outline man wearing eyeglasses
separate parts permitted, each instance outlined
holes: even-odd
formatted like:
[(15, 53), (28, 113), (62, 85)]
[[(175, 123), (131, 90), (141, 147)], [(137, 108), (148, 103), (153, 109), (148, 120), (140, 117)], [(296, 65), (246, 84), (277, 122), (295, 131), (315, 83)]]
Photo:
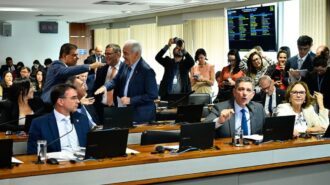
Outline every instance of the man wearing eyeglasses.
[(30, 154), (37, 154), (37, 140), (47, 140), (47, 152), (56, 152), (60, 151), (65, 150), (72, 152), (77, 151), (82, 147), (86, 147), (87, 138), (87, 134), (90, 130), (88, 119), (85, 115), (77, 112), (79, 101), (77, 92), (74, 86), (67, 84), (59, 84), (52, 89), (51, 96), (51, 100), (54, 107), (53, 112), (44, 115), (33, 120), (31, 126), (29, 133), (27, 152)]
[(76, 75), (86, 72), (90, 71), (88, 70), (99, 68), (103, 66), (104, 65), (100, 62), (95, 62), (91, 64), (80, 65), (76, 65), (79, 58), (78, 55), (77, 46), (73, 44), (67, 43), (62, 45), (60, 51), (59, 56), (59, 60), (53, 62), (50, 66), (47, 72), (46, 79), (41, 98), (42, 98), (44, 102), (49, 103), (50, 103), (50, 93), (53, 87), (58, 84), (63, 83), (70, 77)]
[(266, 75), (263, 76), (259, 78), (259, 85), (261, 89), (261, 92), (257, 93), (254, 97), (253, 100), (261, 103), (264, 107), (265, 112), (267, 116), (272, 116), (272, 114), (277, 105), (284, 102), (285, 96), (285, 91), (282, 90), (276, 87), (275, 87), (274, 83), (270, 77)]
[(243, 132), (243, 135), (262, 134), (262, 130), (265, 119), (265, 113), (262, 105), (259, 103), (251, 101), (255, 94), (253, 82), (250, 77), (241, 77), (235, 81), (235, 86), (233, 90), (233, 94), (234, 98), (226, 101), (215, 104), (211, 112), (206, 118), (204, 122), (216, 122), (216, 133), (217, 137), (233, 137), (236, 132), (241, 131)]
[[(116, 75), (119, 70), (122, 66), (124, 63), (120, 61), (121, 55), (121, 49), (119, 45), (117, 44), (112, 44), (112, 43), (107, 45), (105, 49), (106, 65), (99, 69), (98, 70), (94, 84), (93, 89), (93, 95), (96, 90), (104, 85), (108, 82), (115, 78)], [(104, 107), (107, 106), (114, 106), (115, 104), (116, 99), (116, 95), (113, 90), (112, 90), (103, 94), (95, 95), (95, 99), (94, 106), (99, 118), (100, 123), (103, 124), (103, 117)]]

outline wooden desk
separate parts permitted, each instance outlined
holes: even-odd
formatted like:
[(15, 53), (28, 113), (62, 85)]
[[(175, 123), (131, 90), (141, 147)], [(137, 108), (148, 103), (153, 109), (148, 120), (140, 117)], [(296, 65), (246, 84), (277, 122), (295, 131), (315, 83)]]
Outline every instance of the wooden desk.
[[(129, 133), (128, 144), (140, 144), (141, 134), (143, 131), (150, 130), (172, 131), (179, 131), (180, 129), (180, 125), (174, 124), (165, 124), (153, 125), (141, 124), (143, 125), (138, 125), (138, 126), (129, 130), (130, 134)], [(0, 139), (14, 139), (13, 150), (14, 155), (21, 154), (26, 154), (27, 152), (27, 143), (28, 137), (26, 136), (19, 136), (15, 134), (11, 135), (5, 135), (4, 132), (0, 132)]]
[[(154, 145), (146, 146), (131, 145), (130, 148), (141, 151), (140, 154), (123, 157), (93, 161), (89, 161), (72, 164), (65, 162), (55, 166), (44, 164), (40, 165), (36, 165), (31, 162), (36, 159), (36, 156), (18, 156), (17, 158), (25, 162), (19, 166), (12, 169), (0, 169), (0, 184), (28, 185), (47, 184), (47, 185), (56, 184), (99, 184), (122, 183), (136, 184), (139, 183), (152, 183), (179, 180), (187, 180), (191, 184), (197, 183), (198, 185), (202, 181), (210, 181), (209, 184), (223, 182), (235, 182), (230, 184), (297, 184), (292, 182), (299, 182), (299, 184), (308, 184), (313, 180), (315, 185), (316, 180), (328, 179), (330, 172), (330, 140), (318, 140), (313, 138), (311, 139), (301, 139), (279, 143), (272, 143), (257, 145), (250, 145), (243, 147), (233, 147), (228, 144), (228, 139), (217, 140), (215, 143), (221, 150), (212, 150), (188, 152), (180, 155), (167, 153), (163, 154), (151, 154), (150, 151), (154, 150)], [(188, 180), (195, 177), (194, 182)], [(284, 179), (290, 183), (283, 183)], [(180, 183), (181, 181), (171, 183)], [(293, 166), (295, 168), (287, 168)], [(243, 182), (243, 179), (248, 181)], [(317, 173), (313, 172), (315, 169)]]

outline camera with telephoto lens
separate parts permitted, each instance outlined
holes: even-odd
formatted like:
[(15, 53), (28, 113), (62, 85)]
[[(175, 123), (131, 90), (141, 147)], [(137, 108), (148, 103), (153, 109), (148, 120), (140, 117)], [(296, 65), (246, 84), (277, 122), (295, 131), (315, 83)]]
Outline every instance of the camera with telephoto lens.
[(173, 40), (176, 45), (181, 48), (183, 46), (184, 40), (180, 38), (176, 37), (174, 37)]

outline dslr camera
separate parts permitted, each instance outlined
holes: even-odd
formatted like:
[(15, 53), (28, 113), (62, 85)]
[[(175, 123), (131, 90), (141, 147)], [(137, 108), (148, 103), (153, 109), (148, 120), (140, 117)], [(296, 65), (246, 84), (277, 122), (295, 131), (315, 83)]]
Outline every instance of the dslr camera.
[(183, 39), (176, 37), (174, 37), (173, 40), (176, 45), (181, 48), (182, 48), (184, 41)]

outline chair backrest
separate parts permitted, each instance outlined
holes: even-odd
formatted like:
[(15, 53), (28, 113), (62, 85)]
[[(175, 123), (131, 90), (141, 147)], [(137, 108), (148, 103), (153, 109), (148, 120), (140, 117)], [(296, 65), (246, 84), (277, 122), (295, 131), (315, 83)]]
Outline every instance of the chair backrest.
[(188, 105), (196, 105), (198, 104), (207, 105), (211, 103), (211, 98), (210, 94), (206, 93), (195, 93), (190, 95), (188, 101)]
[(180, 135), (179, 132), (160, 131), (159, 131), (144, 131), (141, 136), (141, 145), (159, 144), (162, 143), (178, 142), (180, 137), (178, 136)]

